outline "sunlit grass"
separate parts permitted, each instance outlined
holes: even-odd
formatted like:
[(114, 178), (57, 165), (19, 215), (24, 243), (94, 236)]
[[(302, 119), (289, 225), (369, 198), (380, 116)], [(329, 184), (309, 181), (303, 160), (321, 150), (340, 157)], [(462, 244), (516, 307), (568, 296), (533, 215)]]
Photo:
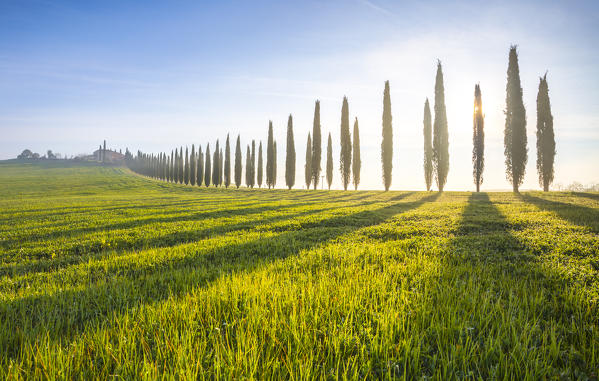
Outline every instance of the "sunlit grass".
[(122, 169), (81, 166), (0, 165), (0, 378), (13, 378), (156, 378), (169, 375), (187, 378), (403, 378), (596, 378), (599, 365), (599, 202), (594, 194), (491, 193), (361, 192), (209, 189), (167, 184), (142, 178)]

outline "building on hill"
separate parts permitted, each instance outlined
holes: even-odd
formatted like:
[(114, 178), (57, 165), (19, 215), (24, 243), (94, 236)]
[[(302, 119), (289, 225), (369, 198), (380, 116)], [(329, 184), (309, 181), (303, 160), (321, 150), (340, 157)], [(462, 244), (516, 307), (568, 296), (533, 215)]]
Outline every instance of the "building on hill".
[[(106, 163), (121, 163), (125, 160), (125, 155), (119, 152), (107, 149), (105, 150), (97, 149), (92, 154), (93, 160), (102, 161)], [(102, 158), (103, 153), (105, 156), (104, 161)]]

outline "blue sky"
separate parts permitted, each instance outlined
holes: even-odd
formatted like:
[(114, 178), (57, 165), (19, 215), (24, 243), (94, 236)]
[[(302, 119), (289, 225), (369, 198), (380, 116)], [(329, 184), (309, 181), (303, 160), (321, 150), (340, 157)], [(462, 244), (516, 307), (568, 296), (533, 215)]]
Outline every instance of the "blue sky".
[[(109, 147), (155, 152), (171, 150), (175, 146), (223, 141), (227, 133), (240, 134), (244, 147), (252, 138), (265, 141), (269, 118), (273, 122), (279, 147), (284, 147), (287, 116), (293, 113), (298, 170), (302, 174), (306, 137), (311, 128), (315, 99), (321, 99), (323, 136), (332, 133), (336, 166), (338, 162), (341, 101), (348, 95), (351, 118), (359, 117), (362, 147), (362, 189), (380, 189), (380, 144), (383, 82), (390, 79), (394, 130), (393, 189), (423, 189), (422, 152), (422, 111), (425, 97), (432, 99), (437, 58), (443, 62), (450, 141), (450, 168), (447, 189), (472, 190), (471, 139), (474, 83), (481, 83), (486, 124), (486, 166), (483, 189), (510, 189), (504, 175), (503, 136), (507, 58), (510, 44), (519, 45), (521, 77), (527, 111), (529, 160), (524, 188), (539, 188), (535, 167), (536, 96), (539, 76), (547, 71), (557, 139), (556, 183), (599, 182), (599, 52), (599, 5), (593, 1), (485, 2), (437, 2), (373, 0), (283, 2), (278, 1), (232, 2), (17, 1), (1, 0), (0, 9), (0, 159), (14, 157), (25, 148), (40, 152), (50, 149), (68, 155), (90, 152), (106, 137)], [(284, 150), (279, 148), (279, 162), (284, 162)], [(285, 183), (281, 168), (278, 184)], [(338, 169), (334, 183), (339, 186)]]

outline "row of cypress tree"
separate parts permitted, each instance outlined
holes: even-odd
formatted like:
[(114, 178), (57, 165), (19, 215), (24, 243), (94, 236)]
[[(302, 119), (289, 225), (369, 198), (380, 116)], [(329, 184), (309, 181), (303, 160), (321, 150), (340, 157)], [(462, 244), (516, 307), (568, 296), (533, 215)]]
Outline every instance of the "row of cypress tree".
[[(228, 134), (227, 136), (224, 155), (217, 141), (213, 156), (208, 143), (205, 154), (199, 146), (197, 154), (193, 144), (190, 153), (181, 147), (172, 151), (170, 157), (166, 154), (150, 155), (139, 152), (137, 156), (129, 161), (129, 166), (136, 172), (163, 180), (194, 185), (211, 185), (228, 187), (233, 182), (237, 188), (241, 186), (242, 156), (239, 135), (235, 146), (234, 178), (231, 179), (231, 153)], [(507, 179), (512, 183), (514, 192), (518, 192), (524, 177), (527, 158), (526, 113), (522, 97), (516, 46), (511, 46), (507, 73), (504, 148)], [(426, 189), (431, 190), (433, 177), (440, 192), (444, 190), (449, 170), (449, 152), (448, 129), (442, 66), (438, 60), (435, 82), (434, 105), (434, 120), (428, 98), (425, 99), (423, 124), (424, 148), (424, 173)], [(541, 186), (547, 192), (554, 176), (555, 141), (546, 74), (540, 80), (537, 102), (537, 169)], [(346, 191), (352, 179), (355, 190), (359, 187), (361, 164), (358, 118), (353, 121), (353, 142), (350, 130), (348, 97), (344, 97), (341, 110), (339, 167), (343, 187)], [(308, 133), (305, 158), (305, 184), (308, 189), (312, 186), (316, 189), (321, 177), (322, 141), (320, 118), (320, 103), (317, 99), (315, 106), (312, 132)], [(472, 155), (474, 183), (478, 192), (483, 181), (484, 161), (484, 115), (482, 111), (482, 96), (480, 84), (476, 84), (474, 94), (473, 133), (473, 148)], [(382, 177), (385, 190), (389, 189), (392, 179), (393, 135), (389, 81), (385, 81), (383, 96), (382, 135), (381, 151)], [(245, 181), (246, 187), (263, 186), (263, 142), (259, 142), (256, 169), (256, 143), (253, 139), (246, 151)], [(266, 149), (265, 184), (269, 189), (276, 186), (277, 161), (277, 150), (274, 138), (272, 121), (269, 121)], [(295, 184), (296, 155), (293, 128), (293, 116), (288, 115), (285, 172), (285, 183), (290, 190)], [(329, 190), (333, 179), (332, 139), (329, 132), (327, 143), (326, 178)]]

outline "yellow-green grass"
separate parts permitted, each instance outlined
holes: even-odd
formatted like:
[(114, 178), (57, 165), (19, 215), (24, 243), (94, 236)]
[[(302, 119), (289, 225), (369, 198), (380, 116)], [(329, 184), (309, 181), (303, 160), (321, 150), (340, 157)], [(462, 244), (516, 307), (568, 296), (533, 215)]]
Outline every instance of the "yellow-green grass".
[(552, 378), (597, 379), (599, 363), (599, 195), (590, 193), (505, 193), (329, 191), (220, 189), (169, 184), (137, 176), (125, 169), (77, 164), (4, 162), (0, 168), (0, 378), (99, 379), (112, 378), (274, 378), (295, 379), (332, 378), (535, 379)]

